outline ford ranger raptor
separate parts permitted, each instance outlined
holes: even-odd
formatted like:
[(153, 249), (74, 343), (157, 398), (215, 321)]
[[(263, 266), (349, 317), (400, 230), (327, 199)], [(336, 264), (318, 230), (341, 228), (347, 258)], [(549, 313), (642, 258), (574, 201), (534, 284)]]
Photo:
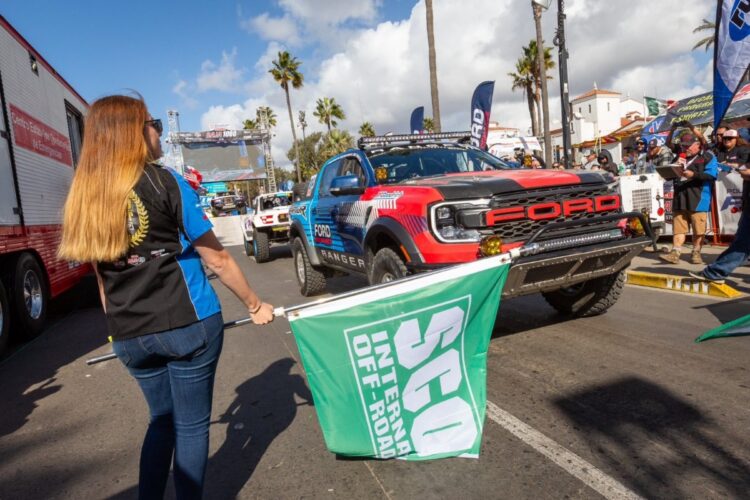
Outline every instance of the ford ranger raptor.
[(318, 294), (326, 287), (326, 279), (340, 273), (359, 273), (375, 284), (516, 249), (502, 297), (514, 297), (538, 292), (560, 313), (573, 316), (589, 316), (603, 313), (617, 301), (624, 284), (626, 267), (653, 239), (649, 222), (642, 212), (623, 213), (621, 199), (613, 178), (608, 173), (514, 169), (490, 154), (468, 144), (469, 132), (361, 138), (357, 147), (329, 159), (308, 185), (303, 197), (291, 207), (290, 238), (297, 277), (303, 296)]

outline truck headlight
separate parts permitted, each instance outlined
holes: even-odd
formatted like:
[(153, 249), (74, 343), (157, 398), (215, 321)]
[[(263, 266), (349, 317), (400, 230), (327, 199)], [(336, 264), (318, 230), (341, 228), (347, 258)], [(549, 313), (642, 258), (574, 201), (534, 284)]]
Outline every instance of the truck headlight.
[(436, 209), (435, 213), (437, 222), (440, 223), (440, 222), (453, 221), (454, 217), (453, 208), (449, 206), (444, 206)]
[(477, 230), (471, 229), (465, 229), (459, 226), (449, 225), (439, 229), (440, 235), (444, 240), (458, 240), (479, 241), (481, 238), (481, 234)]

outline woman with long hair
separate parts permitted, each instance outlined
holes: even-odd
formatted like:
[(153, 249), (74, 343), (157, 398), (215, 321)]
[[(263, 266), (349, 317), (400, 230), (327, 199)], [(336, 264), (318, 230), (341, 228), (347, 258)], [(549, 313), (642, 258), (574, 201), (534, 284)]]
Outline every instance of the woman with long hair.
[(181, 176), (152, 162), (162, 156), (160, 141), (162, 122), (152, 118), (141, 98), (118, 95), (101, 98), (92, 104), (86, 119), (82, 152), (64, 209), (63, 235), (58, 255), (63, 259), (93, 263), (114, 352), (139, 384), (150, 410), (150, 421), (140, 454), (139, 498), (163, 498), (172, 459), (177, 498), (199, 498), (202, 493), (208, 453), (208, 438), (214, 377), (223, 341), (223, 323), (219, 301), (206, 277), (201, 261), (245, 304), (254, 323), (263, 325), (273, 320), (273, 306), (262, 302), (250, 287), (236, 263), (218, 241), (200, 205), (198, 195)]

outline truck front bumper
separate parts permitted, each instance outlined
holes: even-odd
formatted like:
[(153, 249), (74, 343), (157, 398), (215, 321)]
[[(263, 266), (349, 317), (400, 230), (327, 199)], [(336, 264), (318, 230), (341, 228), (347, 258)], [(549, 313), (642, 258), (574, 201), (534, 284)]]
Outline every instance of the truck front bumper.
[[(622, 270), (649, 245), (653, 245), (655, 240), (652, 228), (647, 218), (641, 213), (631, 212), (622, 214), (614, 214), (598, 219), (602, 221), (616, 221), (638, 218), (645, 233), (641, 236), (625, 236), (617, 229), (604, 229), (587, 233), (575, 232), (587, 224), (576, 221), (563, 222), (546, 226), (537, 231), (522, 247), (511, 252), (519, 251), (520, 255), (515, 257), (511, 266), (502, 295), (506, 298), (556, 290), (572, 286), (593, 279), (613, 274)], [(416, 272), (445, 267), (444, 265), (406, 264), (411, 271)], [(544, 240), (541, 238), (549, 231), (569, 230), (571, 235)]]
[(579, 283), (618, 272), (623, 269), (647, 246), (653, 243), (651, 238), (645, 236), (580, 248), (575, 248), (526, 257), (521, 257), (512, 264), (502, 294), (505, 298), (555, 290), (575, 285)]

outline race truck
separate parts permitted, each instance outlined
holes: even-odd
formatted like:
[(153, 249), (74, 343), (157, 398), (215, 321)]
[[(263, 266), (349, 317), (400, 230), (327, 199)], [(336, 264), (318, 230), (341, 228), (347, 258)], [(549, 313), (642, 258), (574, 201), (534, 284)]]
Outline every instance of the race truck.
[(270, 249), (271, 243), (287, 242), (289, 238), (289, 231), (290, 223), (289, 212), (293, 195), (291, 191), (285, 191), (258, 195), (253, 202), (253, 215), (244, 221), (244, 246), (246, 255), (253, 256), (258, 263), (267, 262), (270, 258)]
[(502, 297), (513, 297), (540, 292), (551, 306), (565, 315), (586, 316), (603, 313), (617, 301), (625, 280), (624, 269), (653, 239), (649, 222), (642, 212), (624, 213), (616, 183), (609, 173), (547, 170), (513, 169), (497, 158), (469, 144), (470, 132), (373, 137), (360, 139), (357, 147), (328, 160), (306, 190), (304, 198), (292, 206), (290, 235), (295, 269), (302, 294), (308, 296), (321, 292), (326, 287), (326, 279), (340, 273), (358, 273), (367, 277), (370, 284), (384, 283), (412, 273), (427, 271), (513, 250), (518, 257), (512, 263)]
[(229, 192), (219, 192), (210, 201), (211, 212), (212, 216), (217, 217), (226, 214), (230, 214), (236, 210), (241, 214), (247, 214), (247, 207), (245, 198), (243, 195)]

